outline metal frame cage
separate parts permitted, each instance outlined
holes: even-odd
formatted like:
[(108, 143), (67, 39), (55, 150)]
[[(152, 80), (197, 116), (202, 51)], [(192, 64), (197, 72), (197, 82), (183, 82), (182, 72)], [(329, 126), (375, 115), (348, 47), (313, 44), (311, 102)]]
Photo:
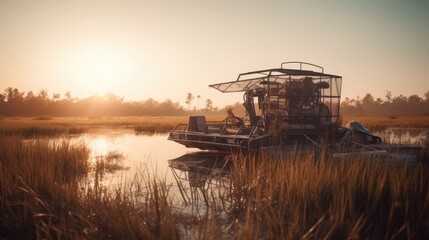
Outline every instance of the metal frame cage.
[[(261, 120), (270, 122), (271, 128), (277, 131), (315, 131), (328, 128), (337, 128), (339, 124), (340, 104), (342, 80), (341, 76), (334, 75), (325, 73), (322, 67), (310, 63), (300, 62), (283, 62), (279, 68), (248, 72), (240, 74), (236, 81), (227, 82), (209, 85), (211, 87), (225, 93), (230, 92), (244, 92), (244, 104), (248, 115), (252, 115), (252, 108), (260, 107), (254, 111), (259, 111), (259, 115), (255, 114), (253, 121), (248, 124), (253, 125)], [(292, 64), (299, 64), (299, 69), (284, 68), (285, 65), (290, 65)], [(303, 67), (317, 68), (320, 71), (315, 71), (303, 69)], [(253, 99), (257, 100), (257, 104), (253, 103)]]

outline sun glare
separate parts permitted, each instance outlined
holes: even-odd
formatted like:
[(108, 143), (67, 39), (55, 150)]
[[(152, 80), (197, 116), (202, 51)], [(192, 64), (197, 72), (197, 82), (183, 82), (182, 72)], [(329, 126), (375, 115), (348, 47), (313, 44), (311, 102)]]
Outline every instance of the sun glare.
[(79, 87), (92, 94), (102, 95), (107, 92), (114, 92), (123, 85), (130, 81), (135, 73), (132, 60), (125, 52), (120, 52), (105, 48), (93, 48), (88, 50), (76, 53), (73, 58), (70, 69), (70, 74), (74, 82), (76, 82)]
[(102, 137), (100, 137), (95, 139), (90, 143), (90, 144), (93, 150), (94, 157), (95, 156), (102, 156), (106, 155), (109, 151), (109, 148), (108, 143), (106, 139)]

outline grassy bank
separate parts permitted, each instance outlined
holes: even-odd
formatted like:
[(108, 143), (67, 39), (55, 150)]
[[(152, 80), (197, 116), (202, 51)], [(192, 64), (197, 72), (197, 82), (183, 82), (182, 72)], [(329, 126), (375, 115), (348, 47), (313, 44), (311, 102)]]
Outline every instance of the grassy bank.
[(162, 133), (167, 132), (174, 128), (178, 123), (182, 123), (187, 121), (185, 117), (119, 117), (79, 118), (69, 117), (71, 118), (54, 118), (38, 117), (36, 118), (4, 118), (0, 120), (0, 132), (4, 135), (12, 135), (19, 134), (26, 137), (41, 136), (53, 136), (67, 134), (79, 134), (96, 129), (109, 128), (114, 129), (121, 128), (132, 129), (141, 132), (146, 132), (151, 133), (160, 132)]
[[(122, 128), (135, 130), (138, 133), (145, 134), (162, 133), (166, 133), (172, 130), (180, 123), (188, 123), (188, 117), (83, 117), (79, 118), (75, 117), (53, 118), (49, 117), (35, 117), (33, 118), (0, 118), (0, 133), (4, 135), (12, 135), (19, 134), (26, 137), (41, 136), (54, 136), (68, 134), (81, 134), (96, 129), (110, 128), (115, 129)], [(346, 115), (342, 117), (343, 125), (352, 120), (356, 120), (361, 122), (368, 128), (373, 131), (382, 130), (389, 127), (412, 128), (429, 128), (429, 116), (360, 116)], [(224, 119), (224, 116), (211, 117), (206, 120), (216, 121)]]
[[(138, 133), (145, 134), (162, 133), (166, 133), (172, 130), (180, 123), (188, 123), (188, 117), (89, 117), (78, 118), (74, 117), (57, 118), (43, 117), (35, 117), (33, 118), (0, 118), (0, 133), (4, 135), (14, 135), (19, 134), (25, 137), (44, 136), (54, 136), (68, 134), (79, 134), (98, 129), (116, 129), (121, 128), (134, 130)], [(207, 120), (220, 120), (225, 117), (211, 117)]]

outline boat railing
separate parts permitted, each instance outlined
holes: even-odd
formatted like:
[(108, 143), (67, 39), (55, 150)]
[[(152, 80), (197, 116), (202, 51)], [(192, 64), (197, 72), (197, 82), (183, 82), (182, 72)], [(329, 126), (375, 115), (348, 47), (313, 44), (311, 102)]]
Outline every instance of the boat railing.
[(206, 121), (207, 125), (226, 125), (228, 124), (226, 120), (221, 120), (223, 121)]
[(247, 149), (249, 150), (253, 149), (257, 149), (262, 146), (266, 145), (270, 145), (271, 143), (271, 134), (264, 134), (248, 141), (247, 144)]
[(283, 65), (290, 64), (299, 64), (299, 70), (303, 70), (303, 65), (307, 65), (315, 67), (321, 69), (321, 73), (325, 73), (324, 72), (323, 66), (322, 68), (321, 66), (306, 62), (294, 61), (290, 61), (288, 62), (284, 62), (281, 64), (281, 68), (283, 69)]
[(188, 130), (188, 124), (179, 124), (171, 131), (174, 132), (187, 132)]
[(189, 124), (178, 124), (171, 132), (178, 133), (193, 133), (212, 134), (210, 133), (218, 134), (222, 136), (245, 136), (249, 137), (253, 135), (257, 134), (258, 127), (249, 125), (240, 125), (222, 124), (219, 122), (212, 122), (216, 124), (212, 124), (199, 125), (195, 125), (198, 127), (195, 129), (205, 129), (202, 131), (197, 130), (193, 131), (189, 129)]

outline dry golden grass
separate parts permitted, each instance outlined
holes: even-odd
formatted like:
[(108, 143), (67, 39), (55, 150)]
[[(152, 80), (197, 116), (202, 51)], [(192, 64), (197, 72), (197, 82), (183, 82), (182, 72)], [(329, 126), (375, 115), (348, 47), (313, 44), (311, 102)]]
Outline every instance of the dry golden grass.
[[(26, 137), (41, 136), (51, 136), (67, 134), (79, 134), (96, 129), (109, 128), (121, 128), (132, 129), (139, 133), (145, 134), (162, 133), (168, 132), (175, 128), (180, 123), (188, 123), (188, 117), (89, 117), (66, 117), (60, 118), (39, 117), (35, 118), (4, 118), (0, 119), (0, 133), (8, 135), (20, 134)], [(345, 115), (342, 118), (343, 125), (352, 120), (356, 120), (362, 122), (365, 126), (371, 130), (381, 130), (390, 127), (417, 128), (429, 128), (429, 116), (361, 116)], [(225, 116), (212, 117), (207, 118), (208, 121), (216, 121), (223, 120)]]
[[(121, 128), (132, 129), (136, 131), (136, 133), (165, 133), (170, 131), (176, 127), (180, 123), (188, 123), (188, 117), (94, 117), (90, 118), (84, 117), (80, 118), (74, 117), (55, 118), (39, 117), (37, 118), (4, 118), (0, 120), (0, 133), (8, 135), (20, 134), (26, 137), (41, 136), (52, 136), (66, 134), (79, 134), (96, 129), (109, 128)], [(207, 120), (218, 120), (223, 119), (222, 117), (211, 117)]]
[(373, 239), (421, 239), (429, 237), (429, 172), (427, 166), (417, 165), (412, 166), (391, 164), (387, 161), (377, 161), (362, 158), (346, 159), (335, 162), (328, 159), (314, 160), (313, 156), (297, 157), (292, 154), (288, 159), (284, 157), (275, 157), (235, 156), (232, 176), (231, 191), (228, 196), (232, 204), (229, 214), (230, 222), (235, 228), (235, 236), (239, 239), (263, 238), (272, 239), (362, 239), (366, 238)]
[[(110, 168), (112, 158), (121, 159), (115, 154), (95, 162), (95, 167), (88, 163), (88, 149), (83, 145), (73, 145), (67, 142), (52, 144), (45, 140), (25, 140), (21, 137), (3, 135), (0, 139), (0, 198), (0, 237), (15, 238), (116, 239), (172, 239), (186, 237), (197, 239), (220, 239), (224, 238), (245, 239), (311, 239), (382, 238), (421, 239), (429, 237), (429, 169), (422, 164), (406, 165), (360, 158), (335, 161), (328, 158), (315, 159), (312, 155), (269, 156), (233, 155), (234, 166), (230, 175), (229, 188), (224, 192), (201, 187), (212, 194), (206, 194), (205, 202), (210, 210), (206, 217), (200, 214), (188, 223), (194, 230), (187, 233), (179, 230), (185, 217), (179, 212), (175, 213), (169, 199), (169, 187), (166, 182), (157, 180), (144, 169), (127, 186), (112, 192), (95, 183), (88, 185), (83, 181), (91, 169), (96, 169), (95, 174), (101, 175)], [(119, 162), (113, 161), (114, 168)]]
[[(361, 158), (333, 161), (327, 157), (315, 160), (313, 155), (267, 156), (233, 155), (234, 166), (230, 178), (228, 191), (220, 193), (213, 189), (205, 189), (212, 192), (204, 201), (210, 208), (210, 215), (190, 221), (195, 230), (183, 236), (179, 222), (185, 218), (174, 210), (169, 199), (169, 188), (165, 181), (159, 181), (144, 170), (128, 185), (133, 187), (110, 192), (94, 181), (93, 185), (85, 184), (91, 170), (95, 171), (96, 179), (112, 169), (117, 169), (120, 164), (108, 156), (92, 165), (88, 162), (88, 150), (84, 144), (77, 145), (64, 142), (53, 144), (46, 140), (29, 140), (12, 134), (17, 133), (27, 136), (22, 130), (37, 127), (32, 136), (54, 129), (46, 135), (63, 134), (73, 127), (86, 131), (93, 128), (144, 127), (154, 131), (167, 131), (178, 123), (187, 123), (186, 117), (169, 118), (135, 118), (71, 118), (1, 119), (0, 131), (9, 135), (0, 137), (0, 238), (49, 239), (53, 238), (74, 239), (172, 239), (184, 237), (199, 239), (220, 239), (224, 238), (245, 239), (300, 239), (358, 239), (363, 238), (382, 239), (429, 239), (429, 171), (427, 166), (421, 164), (407, 165)], [(345, 116), (343, 122), (353, 119), (361, 121), (369, 128), (392, 126), (399, 127), (427, 127), (429, 117), (398, 117), (394, 118)]]
[(44, 140), (25, 140), (21, 137), (15, 136), (0, 136), (0, 238), (11, 239), (161, 239), (175, 239), (177, 234), (165, 184), (153, 178), (145, 177), (136, 182), (130, 184), (139, 184), (145, 191), (138, 194), (128, 189), (119, 189), (115, 192), (109, 192), (95, 181), (94, 185), (87, 185), (85, 179), (91, 169), (96, 169), (95, 174), (96, 179), (111, 167), (107, 166), (112, 163), (111, 159), (98, 159), (93, 167), (88, 162), (88, 149), (82, 144), (71, 144), (65, 141), (57, 144)]

